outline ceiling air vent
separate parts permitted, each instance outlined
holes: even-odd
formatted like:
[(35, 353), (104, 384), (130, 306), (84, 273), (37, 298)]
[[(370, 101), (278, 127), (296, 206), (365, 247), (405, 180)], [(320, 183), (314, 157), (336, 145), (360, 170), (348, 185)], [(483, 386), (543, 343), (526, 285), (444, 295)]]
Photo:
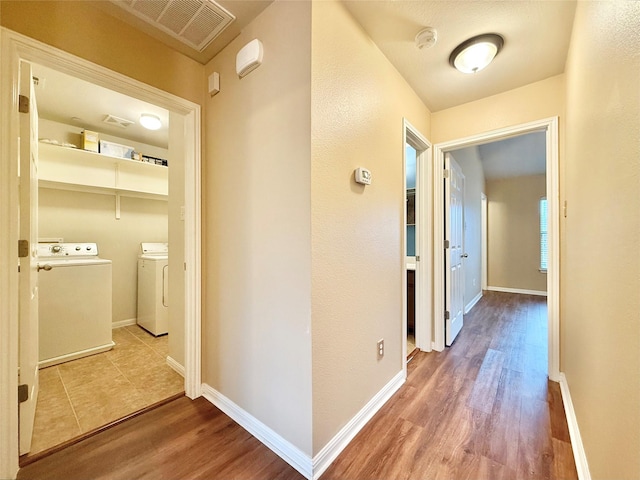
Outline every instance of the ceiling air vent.
[(170, 35), (199, 52), (203, 51), (213, 39), (217, 37), (229, 24), (235, 20), (235, 16), (212, 0), (111, 0), (117, 5)]
[(119, 117), (109, 114), (107, 114), (103, 120), (103, 122), (113, 126), (117, 126), (122, 128), (126, 128), (135, 123), (135, 122)]

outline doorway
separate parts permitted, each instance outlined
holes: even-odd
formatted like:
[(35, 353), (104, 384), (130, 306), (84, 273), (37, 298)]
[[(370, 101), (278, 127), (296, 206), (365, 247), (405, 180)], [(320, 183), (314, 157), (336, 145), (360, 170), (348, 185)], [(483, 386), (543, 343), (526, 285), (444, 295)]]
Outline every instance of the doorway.
[[(559, 311), (559, 234), (558, 133), (558, 118), (551, 118), (485, 133), (440, 144), (434, 146), (434, 220), (434, 272), (443, 272), (445, 267), (444, 256), (444, 195), (443, 189), (444, 181), (444, 159), (446, 153), (463, 148), (534, 132), (543, 132), (545, 140), (546, 168), (546, 181), (548, 224), (547, 237), (548, 245), (547, 296), (548, 310), (548, 373), (550, 380), (559, 381), (559, 328), (558, 323)], [(434, 348), (439, 351), (443, 350), (445, 345), (444, 324), (444, 296), (445, 292), (443, 276), (436, 275), (434, 281)]]
[[(169, 158), (183, 160), (183, 177), (171, 175), (169, 187), (184, 194), (169, 201), (169, 242), (173, 234), (175, 247), (172, 251), (178, 273), (173, 278), (181, 278), (181, 287), (176, 292), (184, 321), (183, 337), (178, 344), (182, 350), (185, 375), (185, 394), (191, 398), (200, 397), (200, 331), (201, 327), (200, 290), (200, 107), (192, 103), (33, 40), (2, 28), (2, 100), (2, 120), (0, 132), (3, 141), (0, 167), (2, 171), (2, 208), (0, 218), (2, 236), (0, 240), (3, 246), (1, 281), (3, 286), (18, 285), (18, 269), (7, 268), (16, 264), (18, 239), (17, 214), (19, 208), (17, 183), (11, 179), (18, 178), (18, 98), (11, 93), (17, 91), (18, 71), (21, 62), (38, 64), (167, 109), (170, 117)], [(0, 361), (0, 399), (3, 415), (0, 432), (1, 477), (12, 477), (18, 469), (18, 409), (15, 393), (18, 387), (18, 287), (0, 288), (0, 329), (4, 353)]]
[(428, 182), (430, 173), (428, 157), (430, 145), (424, 136), (405, 119), (403, 124), (404, 138), (403, 160), (405, 203), (404, 228), (403, 287), (403, 350), (405, 359), (416, 349), (426, 351), (431, 351), (430, 302), (428, 293), (430, 289), (431, 256), (424, 252), (431, 252), (431, 212), (428, 206)]

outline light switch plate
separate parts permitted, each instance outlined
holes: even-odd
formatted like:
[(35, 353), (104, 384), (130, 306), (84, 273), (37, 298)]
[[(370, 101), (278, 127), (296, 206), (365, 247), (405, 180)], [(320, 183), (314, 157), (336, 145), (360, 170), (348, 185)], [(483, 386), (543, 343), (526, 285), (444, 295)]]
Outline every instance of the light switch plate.
[(371, 183), (371, 172), (365, 168), (361, 167), (360, 167), (355, 170), (355, 181), (358, 183), (365, 185), (370, 185)]

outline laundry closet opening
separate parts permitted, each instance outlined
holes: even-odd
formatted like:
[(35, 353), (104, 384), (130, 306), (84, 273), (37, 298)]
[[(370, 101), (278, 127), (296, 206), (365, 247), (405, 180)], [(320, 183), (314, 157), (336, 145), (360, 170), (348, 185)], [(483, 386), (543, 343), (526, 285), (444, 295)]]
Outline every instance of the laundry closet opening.
[[(89, 432), (184, 391), (184, 277), (172, 278), (170, 231), (177, 223), (170, 221), (170, 172), (184, 169), (183, 162), (170, 162), (169, 110), (91, 83), (41, 65), (31, 64), (38, 112), (38, 248), (40, 265), (44, 266), (39, 273), (39, 391), (29, 457)], [(150, 114), (160, 122), (159, 128), (150, 131), (139, 124), (141, 114)], [(173, 237), (184, 238), (180, 222)]]

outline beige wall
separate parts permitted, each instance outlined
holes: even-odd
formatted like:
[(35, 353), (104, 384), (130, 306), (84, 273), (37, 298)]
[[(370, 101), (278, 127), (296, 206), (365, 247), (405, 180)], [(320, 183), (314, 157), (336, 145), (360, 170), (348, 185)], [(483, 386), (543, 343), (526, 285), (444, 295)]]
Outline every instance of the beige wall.
[(569, 385), (591, 473), (593, 479), (636, 479), (640, 477), (640, 255), (640, 179), (639, 171), (640, 147), (640, 39), (637, 28), (640, 23), (640, 2), (578, 2), (570, 52), (566, 70), (567, 82), (566, 184), (567, 216), (563, 223), (567, 238), (562, 250), (561, 361)]
[(462, 169), (465, 177), (464, 192), (464, 250), (469, 256), (465, 259), (464, 270), (465, 283), (464, 300), (465, 307), (482, 292), (482, 253), (481, 194), (486, 193), (484, 172), (477, 145), (452, 152), (451, 155)]
[(44, 188), (39, 188), (39, 238), (54, 238), (63, 237), (65, 242), (97, 242), (101, 257), (112, 260), (113, 291), (112, 296), (112, 317), (114, 322), (135, 319), (137, 314), (137, 258), (141, 241), (167, 242), (167, 202), (163, 201), (126, 197), (121, 197), (121, 219), (115, 220), (115, 196)]
[(498, 287), (546, 292), (547, 288), (547, 276), (539, 271), (540, 265), (540, 245), (539, 200), (546, 195), (546, 175), (534, 175), (532, 176), (518, 177), (487, 181), (486, 185), (488, 204), (488, 287)]
[[(432, 117), (431, 140), (434, 144), (449, 141), (498, 129), (556, 116), (562, 116), (564, 112), (564, 75), (559, 75), (529, 85), (479, 100), (448, 109), (433, 113)], [(561, 117), (560, 125), (561, 137), (564, 125)]]
[[(204, 324), (203, 380), (307, 454), (311, 456), (311, 221), (310, 217), (311, 185), (311, 3), (278, 1), (267, 8), (227, 47), (206, 66), (206, 73), (219, 72), (221, 92), (206, 102), (205, 203)], [(264, 45), (264, 64), (240, 80), (235, 72), (235, 55), (247, 42), (258, 37)]]
[[(312, 226), (313, 449), (315, 455), (377, 393), (402, 369), (402, 259), (404, 193), (403, 188), (403, 117), (407, 118), (424, 136), (429, 137), (430, 112), (340, 3), (333, 2), (313, 2), (312, 31), (312, 181), (311, 196)], [(372, 171), (372, 185), (364, 187), (354, 182), (353, 171), (360, 165)], [(382, 337), (385, 341), (386, 353), (383, 359), (377, 359), (376, 342)]]
[(0, 25), (125, 75), (197, 103), (202, 104), (205, 87), (202, 65), (187, 57), (165, 46), (151, 37), (136, 30), (129, 25), (105, 13), (97, 5), (105, 0), (47, 0), (43, 1), (1, 0), (0, 5)]

